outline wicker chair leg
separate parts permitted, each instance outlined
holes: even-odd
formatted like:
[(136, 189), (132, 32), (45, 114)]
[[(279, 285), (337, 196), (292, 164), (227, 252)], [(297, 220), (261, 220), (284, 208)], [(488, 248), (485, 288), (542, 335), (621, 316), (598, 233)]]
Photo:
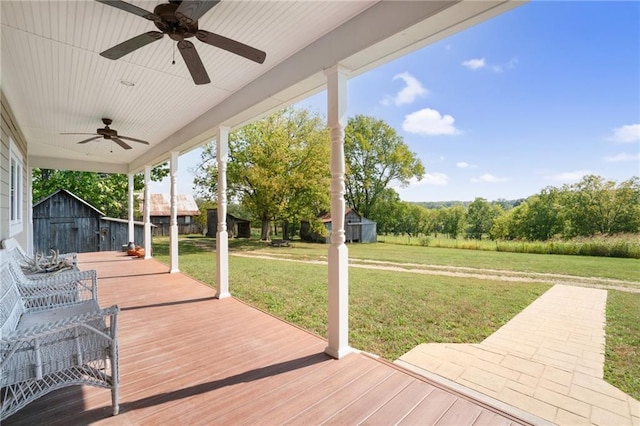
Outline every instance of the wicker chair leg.
[(111, 356), (112, 389), (111, 387), (112, 397), (113, 415), (115, 416), (119, 414), (119, 366), (117, 332), (117, 315), (113, 315), (110, 322), (112, 337), (112, 343), (111, 347), (112, 351)]

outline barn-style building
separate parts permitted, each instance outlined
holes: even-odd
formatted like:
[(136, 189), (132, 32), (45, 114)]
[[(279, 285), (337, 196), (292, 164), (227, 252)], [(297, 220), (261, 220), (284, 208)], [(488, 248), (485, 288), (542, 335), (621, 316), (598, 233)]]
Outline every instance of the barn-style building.
[[(34, 252), (48, 253), (50, 249), (56, 249), (61, 253), (76, 252), (115, 251), (128, 243), (128, 222), (124, 220), (105, 217), (102, 212), (69, 191), (61, 189), (38, 201), (33, 207), (33, 236)], [(143, 223), (135, 221), (134, 226), (135, 244), (144, 245), (144, 234)]]
[[(250, 238), (251, 234), (251, 222), (248, 220), (239, 218), (227, 213), (226, 217), (227, 227), (227, 231), (230, 237), (243, 238)], [(217, 230), (218, 218), (217, 213), (217, 209), (207, 209), (207, 236), (215, 237)]]
[[(170, 235), (171, 197), (169, 193), (149, 193), (150, 222), (155, 226), (152, 231), (154, 236), (166, 236)], [(194, 219), (200, 212), (195, 200), (191, 194), (178, 194), (176, 197), (178, 234), (201, 234), (202, 228)], [(140, 196), (140, 211), (143, 211), (143, 206), (144, 200)]]

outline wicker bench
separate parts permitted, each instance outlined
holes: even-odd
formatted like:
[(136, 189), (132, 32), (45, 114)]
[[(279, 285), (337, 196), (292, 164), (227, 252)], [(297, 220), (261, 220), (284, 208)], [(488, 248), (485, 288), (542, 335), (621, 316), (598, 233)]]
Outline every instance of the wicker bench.
[(118, 371), (117, 316), (119, 309), (116, 305), (101, 310), (97, 301), (97, 281), (95, 271), (76, 271), (36, 280), (25, 280), (20, 267), (7, 250), (0, 250), (0, 420), (4, 419), (38, 398), (54, 390), (67, 386), (84, 384), (111, 389), (113, 414), (118, 414)]

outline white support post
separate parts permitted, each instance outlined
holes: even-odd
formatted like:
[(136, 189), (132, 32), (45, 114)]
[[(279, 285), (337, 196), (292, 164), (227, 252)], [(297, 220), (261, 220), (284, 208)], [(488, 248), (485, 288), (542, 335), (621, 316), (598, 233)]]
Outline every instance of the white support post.
[(148, 259), (152, 257), (151, 254), (152, 245), (151, 238), (152, 233), (151, 233), (150, 210), (150, 198), (151, 166), (147, 165), (144, 168), (144, 244), (145, 254), (144, 259)]
[(324, 352), (338, 359), (351, 352), (348, 339), (348, 249), (345, 243), (345, 186), (344, 181), (345, 167), (344, 144), (344, 131), (346, 116), (346, 73), (344, 69), (337, 65), (325, 71), (327, 78), (328, 106), (327, 115), (331, 138), (331, 218), (332, 222), (331, 235), (331, 241), (328, 251), (328, 345)]
[(218, 175), (217, 190), (218, 199), (217, 208), (218, 221), (216, 239), (216, 265), (217, 291), (216, 298), (221, 299), (230, 297), (229, 289), (228, 270), (228, 236), (226, 219), (227, 213), (227, 198), (226, 193), (227, 187), (226, 172), (228, 157), (228, 141), (229, 127), (218, 126), (217, 130), (216, 141), (217, 145), (216, 152)]
[(179, 152), (172, 151), (170, 159), (170, 198), (171, 196), (170, 204), (171, 208), (170, 213), (171, 213), (170, 220), (170, 273), (179, 272), (178, 263), (178, 235), (177, 212), (177, 184), (178, 162)]
[(128, 175), (128, 242), (135, 242), (134, 214), (135, 209), (134, 200), (134, 174), (130, 173)]

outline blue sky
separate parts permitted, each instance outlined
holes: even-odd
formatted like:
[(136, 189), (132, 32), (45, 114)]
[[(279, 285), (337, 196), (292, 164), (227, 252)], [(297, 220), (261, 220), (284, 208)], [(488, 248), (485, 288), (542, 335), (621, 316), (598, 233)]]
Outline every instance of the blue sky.
[[(640, 174), (640, 2), (634, 1), (534, 1), (348, 81), (348, 116), (367, 114), (383, 120), (393, 127), (427, 168), (425, 178), (404, 188), (396, 188), (404, 201), (472, 200), (476, 197), (513, 199), (529, 197), (545, 187), (577, 182), (583, 175), (593, 173), (619, 182)], [(179, 192), (191, 192), (193, 169), (200, 155), (197, 150), (180, 157)], [(326, 116), (326, 96), (324, 92), (297, 104)], [(152, 186), (152, 191), (167, 192), (168, 183)]]

